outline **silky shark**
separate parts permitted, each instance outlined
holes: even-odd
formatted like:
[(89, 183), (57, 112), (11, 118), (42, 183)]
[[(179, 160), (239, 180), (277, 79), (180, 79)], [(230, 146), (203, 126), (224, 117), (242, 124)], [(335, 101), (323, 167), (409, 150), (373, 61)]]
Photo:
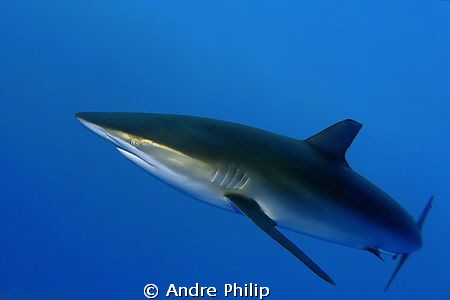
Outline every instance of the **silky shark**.
[(422, 246), (421, 229), (433, 201), (433, 196), (429, 200), (417, 222), (391, 197), (354, 171), (346, 161), (345, 153), (363, 125), (350, 119), (339, 122), (304, 140), (291, 138), (248, 126), (219, 120), (181, 115), (137, 113), (83, 112), (76, 114), (76, 118), (89, 129), (113, 143), (124, 156), (156, 177), (201, 200), (218, 207), (245, 215), (272, 238), (289, 251), (321, 278), (334, 285), (334, 280), (301, 250), (276, 228), (280, 227), (339, 244), (368, 251), (382, 259), (381, 252), (400, 258), (399, 262), (385, 289), (387, 289), (410, 254)]

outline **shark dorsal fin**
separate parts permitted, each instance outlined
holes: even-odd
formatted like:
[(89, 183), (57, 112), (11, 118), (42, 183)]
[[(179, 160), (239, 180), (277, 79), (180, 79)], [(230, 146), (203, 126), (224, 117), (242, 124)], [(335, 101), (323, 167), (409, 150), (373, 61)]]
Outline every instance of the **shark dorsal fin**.
[(346, 164), (345, 158), (345, 154), (347, 150), (362, 127), (362, 124), (350, 119), (348, 119), (337, 123), (331, 126), (311, 137), (305, 140), (307, 143), (321, 152), (325, 155), (333, 159), (344, 162)]

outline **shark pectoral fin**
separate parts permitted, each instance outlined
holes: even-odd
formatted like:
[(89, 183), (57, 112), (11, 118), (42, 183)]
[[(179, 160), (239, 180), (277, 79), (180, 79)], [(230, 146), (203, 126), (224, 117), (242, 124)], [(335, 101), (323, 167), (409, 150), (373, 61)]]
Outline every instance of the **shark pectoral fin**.
[(358, 133), (362, 127), (362, 124), (350, 119), (348, 119), (337, 123), (327, 128), (313, 136), (305, 140), (306, 142), (319, 151), (324, 155), (328, 157), (344, 163), (347, 165), (345, 158), (345, 154), (347, 150), (352, 143)]
[(322, 279), (334, 285), (336, 284), (331, 277), (326, 273), (300, 249), (275, 228), (276, 222), (267, 216), (255, 200), (236, 194), (227, 194), (226, 196), (237, 208), (260, 228), (295, 256)]

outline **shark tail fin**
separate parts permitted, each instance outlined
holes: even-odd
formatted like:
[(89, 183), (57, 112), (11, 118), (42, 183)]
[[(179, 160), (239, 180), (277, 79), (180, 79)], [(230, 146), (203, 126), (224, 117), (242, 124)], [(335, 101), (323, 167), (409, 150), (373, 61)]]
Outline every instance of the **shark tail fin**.
[[(384, 291), (386, 292), (392, 283), (398, 273), (406, 261), (409, 257), (411, 253), (403, 253), (405, 254), (400, 254), (398, 255), (399, 259), (399, 261), (395, 270), (394, 271), (385, 287)], [(434, 200), (434, 196), (431, 196), (429, 200), (423, 210), (417, 221), (417, 225), (419, 230), (421, 231), (425, 220), (432, 206)], [(397, 254), (394, 258), (394, 259), (397, 258)]]

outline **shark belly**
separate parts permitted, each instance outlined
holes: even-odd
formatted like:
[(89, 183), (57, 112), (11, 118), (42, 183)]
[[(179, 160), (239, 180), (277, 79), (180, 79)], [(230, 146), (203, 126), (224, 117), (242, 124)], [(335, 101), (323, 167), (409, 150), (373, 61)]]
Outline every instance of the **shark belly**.
[(263, 191), (260, 196), (255, 198), (266, 214), (272, 219), (281, 227), (296, 232), (353, 248), (367, 248), (374, 244), (374, 236), (367, 233), (373, 230), (349, 212), (336, 206), (328, 199), (312, 193), (305, 189), (296, 197), (273, 191)]
[(296, 199), (283, 198), (261, 200), (263, 206), (267, 207), (271, 218), (276, 221), (278, 225), (289, 230), (353, 248), (366, 248), (371, 247), (375, 244), (376, 236), (367, 233), (375, 230), (366, 224), (357, 220), (354, 215), (344, 210), (337, 207), (330, 206), (330, 202), (320, 197), (311, 197), (303, 202)]
[[(276, 191), (263, 190), (259, 197), (255, 196), (259, 205), (263, 208), (264, 212), (280, 226), (286, 229), (331, 242), (353, 248), (363, 249), (376, 248), (395, 253), (408, 253), (416, 250), (420, 245), (418, 232), (414, 222), (409, 216), (404, 215), (402, 210), (398, 210), (395, 206), (386, 211), (387, 214), (396, 215), (402, 222), (394, 226), (387, 226), (384, 219), (375, 220), (369, 215), (362, 213), (347, 205), (342, 205), (342, 200), (315, 193), (306, 187), (301, 187), (296, 190), (295, 196)], [(397, 228), (404, 228), (398, 232)]]

